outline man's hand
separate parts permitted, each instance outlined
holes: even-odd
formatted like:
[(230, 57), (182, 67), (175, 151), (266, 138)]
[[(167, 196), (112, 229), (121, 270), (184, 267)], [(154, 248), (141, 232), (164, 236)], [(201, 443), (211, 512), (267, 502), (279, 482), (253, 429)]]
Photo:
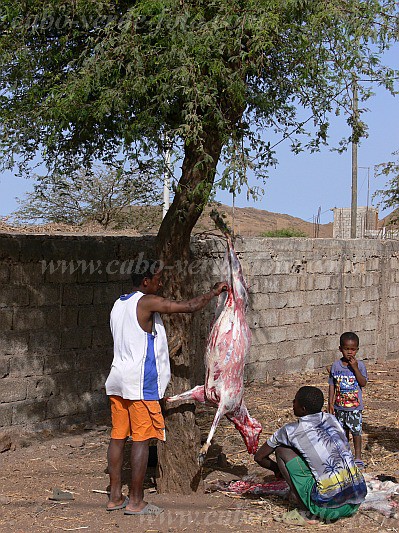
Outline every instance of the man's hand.
[(218, 296), (223, 292), (228, 290), (228, 286), (227, 282), (223, 281), (224, 282), (219, 282), (214, 285), (212, 290), (214, 291), (214, 295), (217, 296)]

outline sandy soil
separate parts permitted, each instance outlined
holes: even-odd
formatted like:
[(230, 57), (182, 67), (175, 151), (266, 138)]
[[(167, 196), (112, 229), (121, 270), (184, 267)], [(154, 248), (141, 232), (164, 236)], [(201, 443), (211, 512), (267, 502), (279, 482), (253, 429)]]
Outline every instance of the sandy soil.
[[(70, 531), (167, 533), (189, 531), (219, 533), (234, 531), (282, 531), (299, 528), (281, 525), (272, 519), (290, 508), (287, 502), (276, 497), (252, 497), (228, 496), (219, 492), (205, 494), (201, 492), (184, 496), (168, 494), (157, 494), (153, 481), (154, 469), (149, 467), (146, 482), (146, 499), (165, 508), (165, 512), (157, 518), (124, 516), (123, 511), (105, 512), (107, 495), (98, 491), (106, 491), (108, 483), (106, 471), (106, 453), (109, 435), (109, 427), (92, 427), (61, 435), (42, 435), (34, 439), (21, 437), (10, 450), (0, 454), (0, 531), (16, 533)], [(374, 364), (369, 362), (368, 367), (370, 381), (365, 391), (364, 432), (364, 458), (367, 463), (367, 471), (399, 476), (399, 447), (398, 390), (399, 362)], [(262, 441), (277, 428), (292, 419), (292, 399), (299, 386), (306, 384), (318, 385), (327, 393), (327, 371), (287, 376), (263, 385), (247, 384), (246, 398), (251, 414), (261, 421), (264, 427)], [(244, 448), (241, 437), (226, 419), (218, 428), (203, 471), (205, 486), (213, 479), (232, 480), (247, 475), (265, 476), (272, 481), (271, 476), (255, 464)], [(305, 526), (300, 529), (340, 531), (399, 531), (398, 519), (387, 518), (374, 511), (360, 511), (356, 516), (328, 525)], [(204, 438), (209, 429), (213, 414), (211, 410), (202, 409), (198, 411), (198, 419)], [(66, 502), (50, 501), (54, 488), (71, 491), (76, 499)], [(125, 479), (129, 477), (127, 452), (124, 468)]]

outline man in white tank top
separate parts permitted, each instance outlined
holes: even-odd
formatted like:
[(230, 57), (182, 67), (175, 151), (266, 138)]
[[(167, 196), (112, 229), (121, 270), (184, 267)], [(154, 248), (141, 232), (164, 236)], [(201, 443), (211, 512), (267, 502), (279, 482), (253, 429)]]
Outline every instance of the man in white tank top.
[[(164, 510), (143, 500), (143, 484), (148, 461), (149, 447), (149, 440), (153, 438), (165, 441), (165, 426), (159, 402), (163, 396), (170, 378), (170, 369), (167, 339), (160, 313), (191, 313), (201, 309), (228, 287), (226, 282), (217, 283), (210, 292), (186, 301), (172, 301), (156, 295), (162, 284), (161, 279), (162, 271), (156, 269), (156, 263), (152, 263), (143, 274), (132, 273), (133, 293), (121, 296), (116, 302), (111, 312), (110, 324), (114, 342), (114, 356), (110, 373), (105, 383), (106, 391), (111, 403), (112, 428), (108, 454), (108, 470), (110, 478), (110, 496), (107, 508), (108, 512), (124, 508), (124, 513), (129, 515), (146, 514), (156, 515)], [(131, 458), (132, 476), (129, 497), (125, 498), (121, 491), (121, 475), (124, 445), (129, 435), (132, 439)]]

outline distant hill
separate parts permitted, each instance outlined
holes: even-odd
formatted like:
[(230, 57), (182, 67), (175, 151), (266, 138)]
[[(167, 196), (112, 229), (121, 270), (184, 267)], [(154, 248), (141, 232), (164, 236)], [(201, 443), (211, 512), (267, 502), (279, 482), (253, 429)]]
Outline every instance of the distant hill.
[[(193, 234), (200, 234), (206, 232), (217, 233), (215, 226), (209, 215), (210, 211), (214, 208), (226, 215), (226, 221), (236, 234), (243, 236), (259, 236), (264, 232), (288, 228), (305, 233), (309, 237), (316, 237), (316, 228), (314, 224), (286, 214), (275, 213), (250, 207), (246, 208), (235, 208), (233, 213), (233, 207), (215, 203), (205, 208), (194, 229)], [(105, 230), (97, 224), (92, 223), (79, 226), (72, 226), (64, 224), (56, 224), (17, 226), (8, 225), (5, 221), (0, 221), (0, 232), (9, 232), (55, 234), (67, 233), (98, 234), (123, 234), (127, 235), (156, 234), (162, 219), (162, 206), (133, 206), (129, 208), (133, 227), (121, 229), (109, 228)], [(333, 235), (332, 223), (319, 225), (317, 237), (329, 238)]]
[[(199, 234), (210, 231), (216, 233), (215, 226), (209, 215), (210, 211), (215, 208), (221, 213), (226, 215), (225, 219), (229, 226), (233, 228), (236, 234), (243, 236), (260, 236), (263, 232), (283, 229), (288, 228), (303, 232), (309, 237), (314, 237), (316, 228), (314, 224), (286, 214), (275, 213), (250, 207), (246, 208), (235, 208), (233, 214), (233, 207), (215, 203), (206, 207), (193, 230), (193, 234)], [(132, 217), (140, 233), (145, 233), (156, 234), (160, 223), (162, 214), (160, 207), (131, 207)], [(318, 237), (329, 238), (333, 235), (332, 223), (319, 225)]]
[[(309, 237), (314, 237), (317, 229), (313, 223), (285, 214), (275, 213), (250, 207), (246, 208), (234, 208), (234, 221), (233, 218), (233, 208), (222, 204), (209, 207), (207, 206), (194, 229), (194, 233), (200, 233), (201, 231), (214, 229), (214, 225), (209, 216), (210, 211), (214, 206), (222, 213), (226, 213), (226, 220), (230, 227), (234, 227), (235, 233), (244, 236), (260, 236), (263, 232), (283, 229), (288, 228), (303, 232)], [(318, 228), (318, 237), (328, 238), (333, 236), (333, 226), (330, 222), (329, 224), (320, 224)]]
[(386, 227), (393, 227), (398, 230), (399, 224), (398, 220), (399, 218), (399, 209), (396, 209), (378, 222), (378, 226), (379, 228)]

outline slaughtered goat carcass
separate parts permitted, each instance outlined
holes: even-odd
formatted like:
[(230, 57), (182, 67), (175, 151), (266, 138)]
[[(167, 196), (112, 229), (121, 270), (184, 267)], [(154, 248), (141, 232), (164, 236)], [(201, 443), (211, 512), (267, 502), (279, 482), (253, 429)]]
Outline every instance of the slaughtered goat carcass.
[(260, 423), (250, 416), (243, 400), (244, 386), (244, 368), (246, 356), (251, 342), (251, 333), (245, 315), (248, 302), (248, 293), (241, 266), (236, 254), (229, 234), (226, 234), (228, 248), (225, 255), (224, 264), (226, 279), (229, 285), (228, 290), (219, 296), (214, 321), (208, 338), (205, 356), (205, 385), (198, 386), (184, 393), (168, 398), (168, 403), (186, 400), (192, 400), (218, 407), (206, 442), (199, 452), (198, 461), (201, 465), (204, 460), (216, 428), (223, 414), (233, 422), (243, 438), (249, 453), (254, 454), (258, 446), (259, 436), (262, 430)]

